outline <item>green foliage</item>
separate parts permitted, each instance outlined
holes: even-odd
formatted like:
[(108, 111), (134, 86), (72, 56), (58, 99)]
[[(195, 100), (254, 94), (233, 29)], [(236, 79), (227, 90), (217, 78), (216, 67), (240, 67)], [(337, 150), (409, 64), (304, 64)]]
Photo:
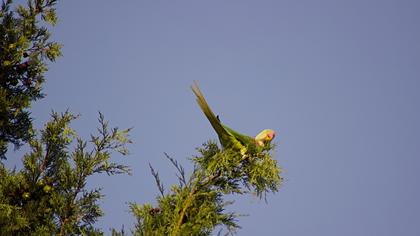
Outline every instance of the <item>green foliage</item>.
[(58, 22), (55, 12), (55, 8), (56, 0), (29, 0), (26, 7), (19, 5), (13, 9), (14, 5), (12, 0), (2, 1), (0, 12), (0, 158), (4, 159), (8, 143), (14, 144), (16, 148), (29, 140), (33, 134), (32, 130), (32, 122), (29, 111), (27, 109), (31, 107), (31, 102), (40, 99), (45, 95), (41, 92), (44, 81), (44, 75), (47, 70), (47, 61), (53, 61), (61, 55), (60, 50), (61, 46), (57, 43), (49, 40), (50, 34), (44, 23), (54, 25)]
[(157, 172), (151, 167), (152, 173), (155, 178), (160, 194), (157, 198), (156, 208), (149, 204), (139, 205), (131, 202), (130, 208), (137, 220), (135, 231), (135, 235), (210, 235), (217, 226), (223, 226), (230, 233), (234, 233), (239, 227), (237, 220), (238, 214), (225, 212), (225, 207), (232, 203), (224, 201), (224, 196), (231, 194), (241, 194), (246, 193), (250, 190), (260, 197), (269, 192), (277, 192), (282, 182), (280, 175), (280, 169), (270, 153), (273, 147), (267, 147), (265, 151), (261, 152), (250, 153), (246, 156), (242, 156), (238, 152), (231, 149), (220, 150), (214, 142), (208, 142), (198, 149), (199, 155), (191, 159), (195, 164), (194, 170), (187, 180), (183, 168), (173, 158), (167, 157), (177, 169), (179, 183), (172, 186), (169, 192), (165, 194), (164, 189)]
[(193, 161), (198, 169), (202, 169), (205, 175), (209, 178), (215, 180), (215, 185), (226, 194), (235, 193), (244, 194), (244, 188), (251, 191), (261, 198), (269, 192), (277, 192), (282, 180), (280, 176), (280, 169), (277, 164), (276, 160), (272, 158), (271, 152), (275, 146), (267, 145), (263, 151), (250, 150), (249, 147), (247, 155), (241, 155), (236, 151), (229, 149), (220, 150), (214, 142), (207, 142), (203, 147), (198, 149), (200, 155), (193, 158)]
[(93, 224), (103, 213), (97, 202), (103, 197), (100, 189), (90, 190), (86, 188), (88, 177), (96, 174), (103, 173), (112, 174), (130, 173), (129, 167), (109, 161), (114, 150), (124, 155), (129, 154), (125, 144), (132, 142), (127, 138), (129, 130), (110, 129), (102, 114), (100, 113), (98, 134), (91, 135), (89, 142), (82, 140), (70, 126), (71, 121), (78, 117), (66, 112), (62, 114), (53, 113), (51, 121), (47, 123), (40, 133), (40, 137), (34, 136), (30, 141), (31, 152), (25, 155), (23, 159), (24, 163), (23, 169), (19, 171), (9, 171), (2, 165), (0, 169), (0, 227), (2, 235), (57, 235), (80, 234), (98, 235), (102, 234), (100, 230), (94, 228)]

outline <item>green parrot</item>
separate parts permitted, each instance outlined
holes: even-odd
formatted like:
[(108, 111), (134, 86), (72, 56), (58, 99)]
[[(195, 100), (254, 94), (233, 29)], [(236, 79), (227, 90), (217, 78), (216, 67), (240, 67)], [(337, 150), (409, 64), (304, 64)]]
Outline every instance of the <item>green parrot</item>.
[(214, 114), (207, 103), (196, 81), (194, 81), (194, 85), (190, 87), (196, 96), (196, 100), (202, 110), (216, 132), (219, 138), (221, 145), (225, 148), (231, 148), (239, 151), (241, 155), (245, 155), (250, 147), (255, 149), (253, 150), (260, 150), (268, 144), (273, 140), (275, 136), (275, 132), (270, 129), (266, 129), (260, 132), (255, 138), (247, 135), (242, 134), (224, 125), (220, 122), (219, 117), (214, 115)]

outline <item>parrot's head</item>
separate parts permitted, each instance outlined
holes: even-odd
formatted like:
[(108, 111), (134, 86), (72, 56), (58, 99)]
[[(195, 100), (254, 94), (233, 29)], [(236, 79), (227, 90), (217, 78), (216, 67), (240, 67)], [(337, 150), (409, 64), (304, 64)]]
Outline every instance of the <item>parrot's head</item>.
[(266, 129), (262, 131), (255, 137), (255, 140), (257, 145), (262, 147), (265, 146), (266, 143), (270, 143), (275, 137), (275, 135), (276, 135), (274, 131), (270, 129)]

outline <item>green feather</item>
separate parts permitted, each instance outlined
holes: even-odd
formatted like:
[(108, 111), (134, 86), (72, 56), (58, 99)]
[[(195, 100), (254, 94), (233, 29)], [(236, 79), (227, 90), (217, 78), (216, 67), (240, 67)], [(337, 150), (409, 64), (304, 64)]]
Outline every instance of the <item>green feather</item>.
[(223, 124), (222, 125), (225, 129), (226, 130), (240, 142), (241, 142), (242, 145), (247, 146), (254, 144), (255, 144), (255, 142), (254, 138), (247, 135), (242, 134), (238, 132)]

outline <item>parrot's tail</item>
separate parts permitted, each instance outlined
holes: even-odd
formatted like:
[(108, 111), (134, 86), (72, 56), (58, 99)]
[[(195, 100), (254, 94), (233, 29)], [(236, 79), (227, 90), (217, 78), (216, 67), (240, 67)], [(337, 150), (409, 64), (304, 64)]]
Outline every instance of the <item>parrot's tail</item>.
[(220, 137), (226, 137), (226, 135), (229, 135), (220, 122), (220, 121), (214, 114), (210, 108), (204, 97), (204, 96), (199, 88), (198, 84), (195, 80), (193, 85), (191, 87), (192, 90), (196, 96), (196, 100), (202, 110), (216, 132), (219, 136)]

